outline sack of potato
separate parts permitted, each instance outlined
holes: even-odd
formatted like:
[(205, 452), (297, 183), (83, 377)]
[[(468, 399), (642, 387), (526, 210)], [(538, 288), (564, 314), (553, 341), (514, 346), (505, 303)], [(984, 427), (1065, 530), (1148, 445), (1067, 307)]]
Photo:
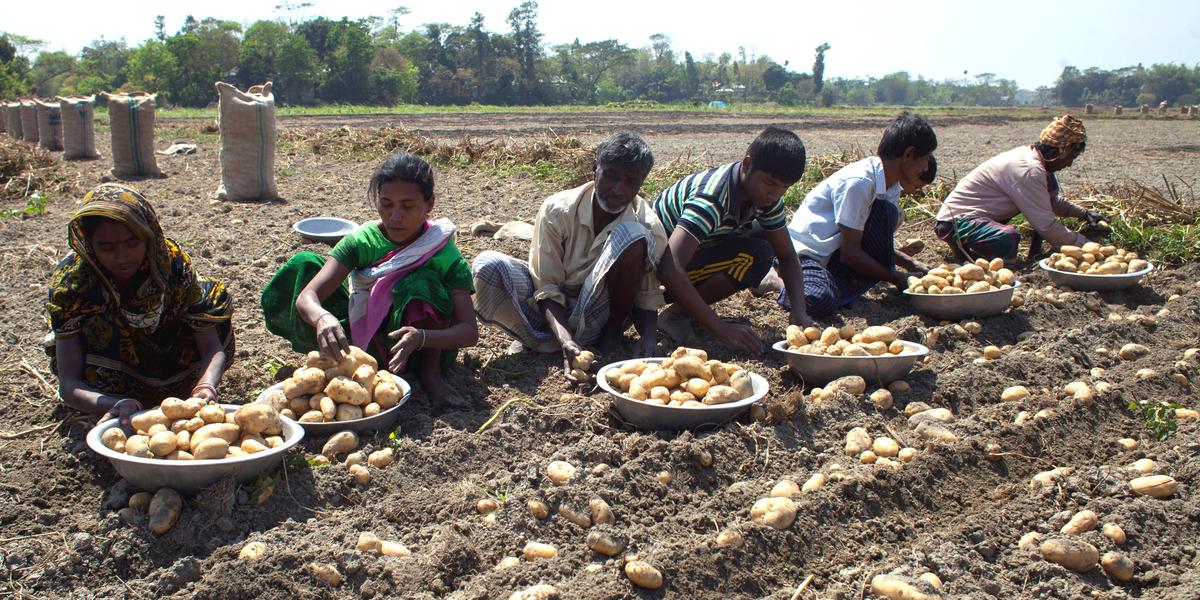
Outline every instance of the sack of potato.
[(821, 330), (811, 326), (803, 329), (795, 325), (789, 325), (786, 331), (788, 350), (805, 354), (819, 355), (863, 357), (904, 354), (905, 346), (893, 329), (885, 326), (871, 326), (858, 333), (852, 325), (846, 325), (840, 328), (831, 327)]
[(1091, 275), (1121, 275), (1143, 271), (1150, 266), (1148, 261), (1141, 259), (1137, 253), (1131, 252), (1108, 245), (1103, 246), (1095, 242), (1089, 242), (1081, 246), (1061, 246), (1058, 252), (1052, 254), (1046, 262), (1049, 267), (1061, 271)]
[(304, 423), (316, 423), (350, 421), (374, 416), (397, 405), (403, 397), (403, 387), (396, 376), (385, 370), (379, 370), (376, 359), (357, 347), (351, 346), (351, 350), (339, 362), (327, 359), (314, 350), (307, 355), (305, 366), (296, 370), (291, 377), (284, 381), (281, 389), (270, 390), (258, 402), (272, 407), (282, 415)]
[(119, 427), (110, 427), (101, 434), (101, 443), (109, 449), (136, 457), (172, 460), (198, 460), (245, 456), (267, 450), (283, 444), (281, 415), (273, 407), (259, 404), (242, 405), (233, 413), (216, 404), (205, 404), (203, 400), (196, 398), (187, 399), (167, 398), (156, 408), (134, 415), (131, 420), (137, 434), (127, 437)]
[(619, 368), (608, 369), (604, 375), (610, 387), (625, 393), (629, 398), (652, 404), (681, 407), (694, 407), (730, 403), (750, 397), (754, 392), (751, 378), (746, 370), (735, 364), (708, 359), (706, 351), (698, 349), (679, 347), (660, 363), (648, 363), (640, 360), (627, 362)]
[(922, 277), (909, 277), (907, 291), (914, 294), (965, 294), (987, 292), (1010, 288), (1017, 284), (1017, 280), (1014, 272), (1004, 267), (1004, 259), (996, 258), (990, 261), (981, 258), (972, 263), (961, 265), (943, 263), (939, 267), (932, 269)]

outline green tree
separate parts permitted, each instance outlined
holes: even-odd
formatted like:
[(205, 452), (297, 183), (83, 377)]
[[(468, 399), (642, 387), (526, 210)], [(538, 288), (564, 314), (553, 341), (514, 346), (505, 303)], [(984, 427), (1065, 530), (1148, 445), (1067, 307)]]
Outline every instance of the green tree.
[(62, 51), (43, 52), (35, 59), (29, 74), (29, 78), (40, 96), (47, 97), (52, 97), (59, 94), (64, 79), (77, 68), (77, 61), (75, 57)]
[(238, 75), (242, 83), (247, 86), (273, 81), (276, 98), (281, 103), (301, 102), (311, 98), (314, 88), (312, 83), (317, 71), (316, 55), (304, 37), (290, 31), (282, 23), (271, 21), (258, 21), (250, 26), (242, 41), (239, 54)]
[(239, 37), (241, 26), (233, 22), (205, 19), (199, 22), (191, 19), (178, 34), (168, 39), (167, 48), (174, 58), (176, 69), (168, 86), (170, 101), (183, 106), (203, 107), (215, 101), (216, 96), (213, 84), (217, 81), (227, 80), (237, 65), (240, 48)]
[(14, 36), (10, 34), (0, 33), (0, 97), (7, 99), (25, 95), (28, 91), (28, 75), (30, 68), (28, 59), (20, 54), (20, 47), (18, 46), (21, 36)]
[(141, 90), (160, 94), (165, 102), (173, 101), (170, 84), (177, 79), (177, 68), (175, 57), (167, 47), (167, 43), (152, 39), (146, 41), (133, 51), (125, 68), (125, 74), (128, 86), (133, 90)]
[(812, 75), (814, 89), (817, 93), (821, 92), (824, 86), (825, 54), (831, 47), (829, 43), (823, 43), (815, 49), (815, 57)]
[(507, 20), (512, 30), (511, 38), (516, 61), (519, 66), (518, 88), (521, 101), (533, 104), (541, 99), (538, 82), (537, 70), (542, 57), (540, 42), (542, 35), (537, 28), (536, 21), (538, 4), (533, 0), (526, 0), (509, 13)]
[(369, 93), (369, 66), (374, 54), (370, 42), (370, 33), (368, 25), (361, 20), (351, 21), (344, 17), (331, 28), (327, 44), (328, 56), (326, 65), (328, 69), (326, 79), (322, 88), (322, 98), (332, 102), (357, 103), (365, 102)]

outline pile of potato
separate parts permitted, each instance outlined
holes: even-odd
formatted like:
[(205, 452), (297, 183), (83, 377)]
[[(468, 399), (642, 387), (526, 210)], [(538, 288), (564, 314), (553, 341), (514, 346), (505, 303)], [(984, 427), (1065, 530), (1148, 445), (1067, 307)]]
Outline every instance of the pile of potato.
[(111, 427), (102, 433), (101, 442), (111, 450), (138, 457), (171, 460), (201, 460), (245, 456), (267, 450), (283, 444), (281, 415), (273, 407), (259, 404), (243, 405), (234, 412), (229, 412), (215, 404), (205, 404), (203, 400), (196, 398), (185, 400), (167, 397), (158, 407), (133, 416), (132, 424), (137, 434), (127, 437), (119, 427)]
[(921, 278), (909, 277), (907, 292), (915, 294), (960, 294), (979, 293), (1011, 288), (1018, 283), (1014, 272), (1004, 267), (1004, 259), (996, 258), (990, 261), (980, 258), (973, 263), (960, 266), (955, 264), (943, 264), (931, 270)]
[(305, 366), (296, 370), (283, 384), (282, 389), (271, 390), (260, 399), (259, 403), (271, 406), (283, 416), (305, 423), (342, 422), (371, 417), (396, 406), (403, 397), (402, 386), (398, 377), (385, 370), (379, 370), (376, 359), (357, 347), (351, 346), (351, 350), (340, 360), (335, 362), (314, 351), (307, 355)]
[(611, 387), (624, 393), (630, 398), (652, 404), (682, 407), (693, 407), (724, 404), (748, 398), (754, 394), (752, 382), (748, 371), (737, 365), (709, 359), (705, 350), (679, 347), (667, 358), (660, 363), (649, 363), (641, 361), (631, 361), (618, 368), (607, 369), (604, 376)]
[(1092, 275), (1120, 275), (1142, 271), (1149, 266), (1148, 262), (1140, 258), (1138, 254), (1108, 245), (1103, 246), (1095, 242), (1088, 242), (1081, 246), (1063, 246), (1047, 260), (1047, 265), (1055, 270)]
[(845, 325), (841, 328), (829, 327), (823, 331), (811, 326), (802, 330), (799, 326), (789, 325), (786, 331), (786, 336), (790, 351), (816, 355), (868, 357), (887, 354), (898, 355), (904, 353), (905, 347), (892, 328), (884, 326), (869, 326), (860, 333), (851, 325)]

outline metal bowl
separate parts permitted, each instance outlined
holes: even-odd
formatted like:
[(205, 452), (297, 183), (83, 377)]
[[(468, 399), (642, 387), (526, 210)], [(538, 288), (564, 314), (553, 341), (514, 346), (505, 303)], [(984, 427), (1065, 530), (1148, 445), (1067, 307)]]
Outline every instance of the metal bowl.
[(672, 430), (691, 429), (706, 426), (718, 426), (732, 419), (749, 408), (752, 404), (765, 397), (769, 389), (767, 380), (756, 373), (750, 373), (754, 394), (748, 398), (727, 404), (697, 407), (678, 407), (650, 404), (633, 399), (614, 389), (608, 384), (605, 375), (610, 369), (619, 369), (627, 363), (641, 360), (648, 364), (660, 363), (666, 358), (649, 358), (620, 361), (605, 366), (597, 371), (597, 384), (612, 396), (616, 409), (626, 421), (642, 429), (653, 430)]
[[(345, 430), (360, 432), (391, 429), (399, 416), (399, 409), (411, 398), (411, 387), (402, 377), (394, 376), (400, 385), (402, 396), (397, 405), (381, 412), (374, 416), (354, 420), (316, 423), (297, 422), (308, 434), (316, 436), (329, 436)], [(282, 382), (271, 386), (259, 394), (255, 402), (261, 402), (265, 395), (274, 390), (281, 390), (283, 386)]]
[(315, 241), (335, 244), (358, 227), (357, 223), (346, 219), (333, 217), (316, 217), (304, 219), (293, 224), (293, 230), (307, 239)]
[(938, 294), (912, 293), (907, 290), (902, 292), (918, 312), (936, 318), (946, 320), (956, 320), (994, 316), (1003, 312), (1009, 307), (1016, 289), (1022, 285), (1018, 280), (1009, 288), (984, 292), (956, 294)]
[(1151, 262), (1145, 269), (1133, 273), (1110, 275), (1086, 274), (1069, 272), (1055, 269), (1049, 266), (1049, 258), (1045, 258), (1038, 263), (1040, 268), (1044, 270), (1055, 285), (1067, 287), (1079, 291), (1106, 291), (1124, 289), (1138, 284), (1143, 277), (1153, 271), (1155, 267)]
[[(153, 491), (163, 487), (170, 487), (183, 494), (194, 494), (227, 476), (233, 476), (240, 484), (252, 481), (261, 473), (278, 465), (287, 451), (303, 439), (306, 433), (296, 422), (282, 417), (284, 443), (265, 451), (241, 457), (199, 460), (172, 460), (141, 458), (113, 451), (102, 444), (100, 440), (104, 431), (120, 425), (117, 419), (110, 419), (96, 425), (86, 436), (86, 443), (93, 451), (109, 460), (118, 474), (135, 487), (147, 491)], [(227, 413), (236, 411), (240, 405), (219, 404)]]
[(904, 377), (910, 372), (916, 361), (929, 353), (929, 348), (921, 344), (902, 340), (905, 350), (899, 355), (886, 354), (878, 356), (861, 357), (806, 354), (788, 349), (788, 340), (782, 340), (772, 345), (773, 349), (784, 354), (790, 369), (802, 378), (806, 384), (817, 385), (823, 384), (845, 376), (856, 375), (863, 377), (868, 383), (881, 385)]

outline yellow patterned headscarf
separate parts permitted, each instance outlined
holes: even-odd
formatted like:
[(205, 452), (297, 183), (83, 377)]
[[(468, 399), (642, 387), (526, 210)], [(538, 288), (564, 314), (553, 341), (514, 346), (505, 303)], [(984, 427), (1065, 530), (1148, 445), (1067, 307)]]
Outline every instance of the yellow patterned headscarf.
[(1039, 140), (1042, 144), (1061, 149), (1067, 149), (1086, 141), (1086, 131), (1081, 120), (1068, 114), (1056, 119), (1041, 131)]

